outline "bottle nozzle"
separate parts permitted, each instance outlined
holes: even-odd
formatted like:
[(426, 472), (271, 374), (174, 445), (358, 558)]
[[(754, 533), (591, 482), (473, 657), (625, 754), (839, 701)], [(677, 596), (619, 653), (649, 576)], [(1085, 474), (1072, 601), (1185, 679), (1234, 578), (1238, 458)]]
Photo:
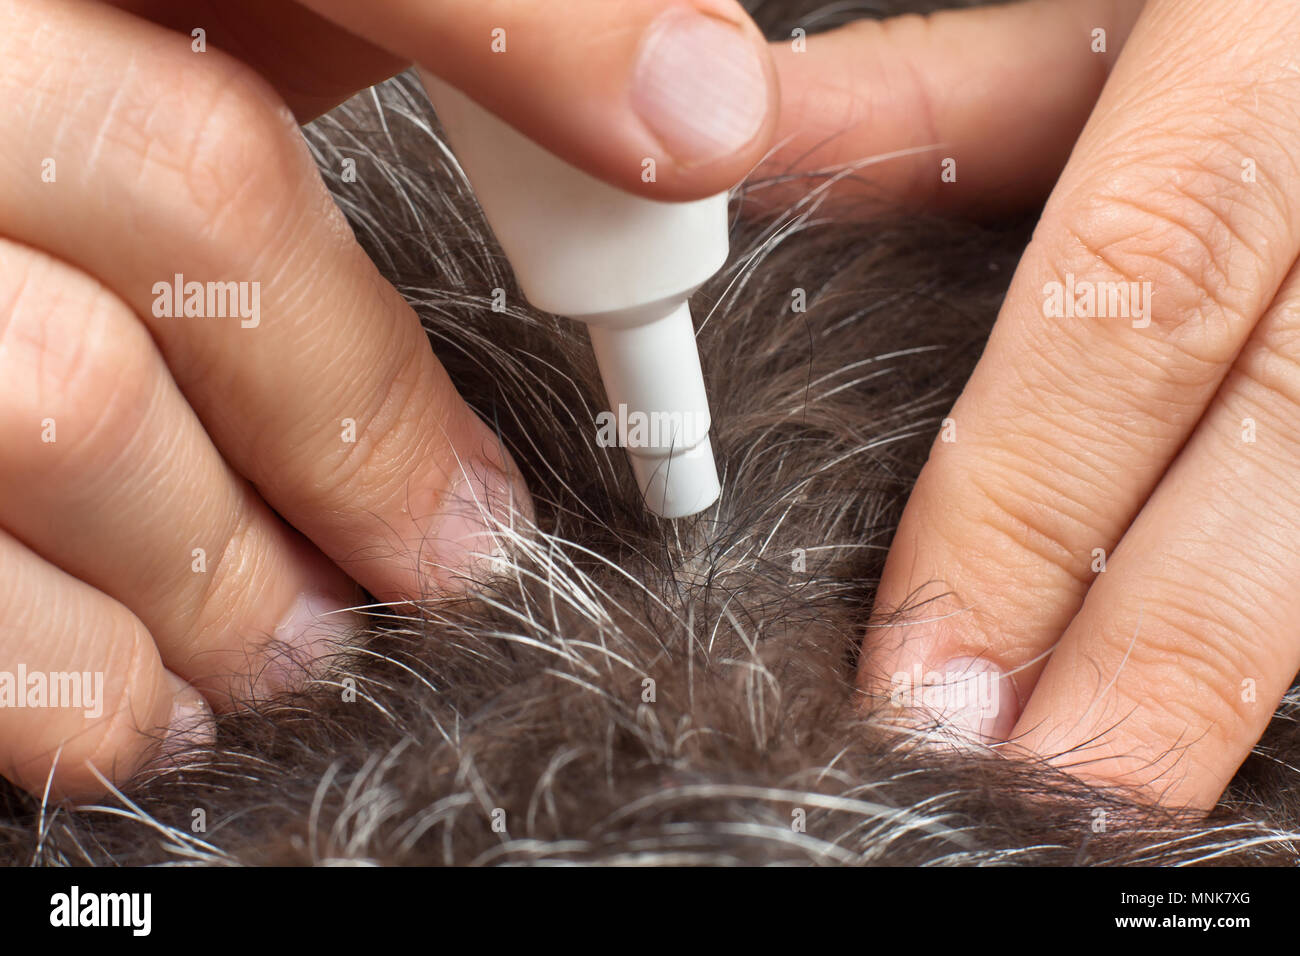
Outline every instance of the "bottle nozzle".
[(709, 438), (709, 413), (687, 298), (724, 265), (728, 252), (728, 195), (724, 193), (688, 202), (663, 202), (625, 192), (561, 160), (437, 77), (421, 69), (420, 75), (486, 216), (509, 259), (527, 298), (538, 308), (587, 323), (612, 412), (618, 419), (618, 441), (627, 450), (647, 508), (664, 517), (683, 517), (706, 509), (719, 497), (720, 489)]
[(663, 518), (679, 518), (698, 513), (711, 505), (719, 498), (721, 490), (710, 440), (706, 437), (702, 442), (691, 448), (663, 457), (654, 458), (641, 456), (629, 450), (629, 458), (647, 508)]
[(709, 436), (711, 421), (689, 307), (685, 301), (668, 306), (668, 314), (635, 325), (611, 324), (608, 316), (588, 329), (617, 431), (618, 442), (627, 452), (647, 508), (662, 517), (675, 518), (692, 515), (714, 504), (721, 492)]

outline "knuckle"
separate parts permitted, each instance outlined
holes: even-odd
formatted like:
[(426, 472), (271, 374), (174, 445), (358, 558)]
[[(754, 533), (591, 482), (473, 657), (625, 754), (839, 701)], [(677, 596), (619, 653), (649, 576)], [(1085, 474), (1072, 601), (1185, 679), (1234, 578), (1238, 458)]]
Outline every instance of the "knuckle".
[(279, 175), (290, 144), (296, 144), (297, 127), (288, 109), (270, 94), (260, 79), (241, 65), (224, 59), (215, 61), (221, 65), (203, 78), (216, 88), (207, 96), (208, 106), (197, 118), (187, 165), (187, 181), (196, 204), (205, 211), (225, 208), (238, 197), (247, 197), (261, 203), (273, 200), (286, 177)]
[[(0, 366), (9, 385), (0, 419), (7, 434), (26, 438), (9, 442), (9, 463), (35, 469), (66, 466), (69, 455), (76, 455), (80, 466), (105, 467), (147, 420), (158, 383), (153, 343), (134, 317), (107, 291), (87, 283), (72, 283), (73, 288), (61, 288), (60, 276), (38, 264), (30, 266), (22, 289), (6, 299), (0, 315)], [(40, 444), (29, 438), (45, 419), (52, 419), (63, 455), (38, 454)]]
[(387, 504), (406, 505), (398, 499), (407, 493), (410, 480), (424, 462), (438, 462), (440, 447), (436, 439), (441, 433), (432, 419), (444, 405), (430, 399), (427, 390), (422, 388), (424, 355), (415, 350), (401, 355), (387, 375), (376, 376), (377, 385), (357, 414), (348, 416), (355, 424), (345, 441), (341, 436), (339, 421), (318, 433), (326, 437), (324, 446), (299, 447), (292, 451), (299, 459), (292, 471), (300, 473), (305, 459), (316, 478), (305, 496), (313, 507), (339, 508), (342, 503), (355, 502), (360, 509), (382, 508)]
[[(861, 97), (871, 97), (873, 107), (908, 123), (913, 131), (917, 143), (941, 143), (944, 139), (936, 113), (939, 94), (926, 69), (897, 69), (897, 62), (864, 64), (851, 96), (846, 99), (842, 122), (846, 125), (861, 122)], [(928, 49), (935, 41), (936, 14), (908, 12), (880, 20), (864, 18), (850, 22), (840, 29), (858, 38), (862, 49)], [(912, 163), (904, 181), (900, 185), (898, 195), (918, 203), (929, 203), (938, 200), (946, 187), (940, 177), (935, 175), (928, 163)], [(850, 161), (858, 157), (845, 154), (844, 159)]]
[(239, 667), (241, 660), (226, 662), (224, 655), (228, 647), (246, 633), (248, 622), (242, 618), (261, 597), (268, 570), (259, 522), (262, 515), (247, 499), (256, 494), (250, 490), (226, 526), (216, 537), (218, 545), (204, 575), (196, 576), (186, 568), (179, 588), (193, 587), (193, 595), (188, 597), (183, 632), (174, 636), (168, 645), (186, 668), (226, 673), (227, 665)]
[[(1107, 320), (1098, 324), (1136, 342), (1153, 335), (1196, 362), (1220, 365), (1232, 359), (1256, 315), (1258, 290), (1269, 283), (1268, 236), (1277, 231), (1271, 206), (1208, 161), (1199, 163), (1170, 150), (1112, 172), (1102, 185), (1087, 183), (1082, 197), (1067, 201), (1051, 244), (1061, 255), (1051, 266), (1066, 286), (1087, 282), (1096, 295), (1095, 314)], [(1114, 315), (1100, 308), (1107, 297), (1112, 305), (1125, 296), (1145, 302), (1147, 314), (1139, 319), (1126, 314)]]
[[(948, 502), (964, 502), (961, 521), (942, 520), (935, 524), (940, 534), (961, 539), (948, 541), (955, 553), (965, 555), (970, 566), (1016, 569), (1016, 579), (1042, 583), (1044, 573), (1057, 577), (1060, 585), (1081, 591), (1090, 583), (1091, 544), (1082, 549), (1079, 542), (1098, 542), (1101, 534), (1094, 527), (1094, 513), (1081, 502), (1089, 499), (1084, 490), (1060, 487), (1004, 448), (982, 449), (980, 465), (963, 475), (961, 492), (941, 497)], [(1004, 595), (1012, 599), (1014, 588), (1002, 588)], [(1037, 601), (1032, 595), (1025, 594), (1025, 601)]]
[(188, 229), (190, 234), (209, 241), (227, 238), (232, 248), (257, 248), (284, 226), (287, 208), (297, 199), (295, 185), (303, 181), (302, 146), (293, 114), (256, 72), (233, 58), (214, 51), (200, 58), (160, 67), (161, 75), (148, 76), (141, 82), (169, 84), (164, 95), (151, 88), (137, 91), (136, 98), (143, 98), (146, 128), (135, 136), (143, 164), (141, 181), (171, 183), (169, 188), (148, 191), (166, 205), (157, 208), (155, 214)]
[(1233, 636), (1255, 630), (1234, 603), (1217, 595), (1215, 587), (1204, 587), (1204, 569), (1185, 574), (1186, 581), (1180, 582), (1167, 578), (1151, 589), (1159, 597), (1143, 605), (1132, 630), (1116, 631), (1108, 637), (1113, 655), (1120, 660), (1128, 656), (1128, 667), (1143, 675), (1139, 698), (1130, 690), (1136, 702), (1150, 704), (1151, 738), (1190, 745), (1206, 735), (1226, 745), (1238, 735), (1243, 724), (1252, 721), (1252, 705), (1242, 692), (1243, 680), (1265, 674), (1252, 643)]

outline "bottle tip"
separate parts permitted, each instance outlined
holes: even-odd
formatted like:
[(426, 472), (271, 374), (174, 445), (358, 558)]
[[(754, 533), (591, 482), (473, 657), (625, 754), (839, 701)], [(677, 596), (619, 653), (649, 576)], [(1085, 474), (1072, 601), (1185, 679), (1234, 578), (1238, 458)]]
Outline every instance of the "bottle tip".
[(651, 457), (628, 453), (647, 508), (662, 518), (678, 518), (690, 516), (706, 509), (719, 498), (721, 490), (710, 441), (707, 436), (695, 447), (664, 457)]

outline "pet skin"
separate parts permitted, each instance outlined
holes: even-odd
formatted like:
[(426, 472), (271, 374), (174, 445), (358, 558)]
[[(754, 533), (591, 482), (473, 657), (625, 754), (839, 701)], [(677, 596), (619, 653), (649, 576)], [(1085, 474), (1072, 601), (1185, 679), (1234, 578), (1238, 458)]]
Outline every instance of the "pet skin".
[[(694, 298), (724, 492), (719, 505), (692, 519), (660, 522), (643, 509), (622, 451), (600, 442), (601, 383), (581, 328), (527, 306), (438, 135), (419, 86), (407, 75), (362, 95), (305, 130), (321, 169), (369, 255), (423, 316), (432, 344), (464, 396), (496, 429), (533, 489), (537, 525), (501, 528), (504, 557), (481, 566), (464, 599), (428, 601), (418, 611), (374, 606), (369, 631), (311, 675), (303, 691), (219, 716), (217, 744), (147, 771), (96, 806), (55, 807), (3, 785), (0, 850), (10, 864), (276, 863), (491, 864), (539, 862), (910, 864), (1296, 864), (1300, 822), (1300, 698), (1294, 690), (1211, 817), (1182, 817), (1089, 788), (1050, 768), (1013, 763), (990, 751), (946, 746), (934, 727), (898, 727), (889, 701), (864, 701), (853, 687), (858, 652), (890, 537), (928, 447), (979, 353), (1028, 232), (1029, 222), (997, 229), (919, 217), (840, 222), (822, 208), (824, 182), (809, 179), (803, 200), (774, 214), (752, 212), (769, 181), (751, 180), (735, 193), (731, 260)], [(773, 35), (789, 35), (783, 9), (757, 8)]]

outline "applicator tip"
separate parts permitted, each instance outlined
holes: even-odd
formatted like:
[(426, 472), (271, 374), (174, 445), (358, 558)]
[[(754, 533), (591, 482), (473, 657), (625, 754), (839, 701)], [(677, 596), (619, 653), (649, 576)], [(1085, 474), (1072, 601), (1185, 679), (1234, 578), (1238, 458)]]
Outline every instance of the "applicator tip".
[(719, 498), (721, 490), (710, 441), (707, 436), (693, 448), (664, 457), (651, 457), (628, 453), (647, 508), (662, 518), (681, 518), (701, 512), (710, 506)]

